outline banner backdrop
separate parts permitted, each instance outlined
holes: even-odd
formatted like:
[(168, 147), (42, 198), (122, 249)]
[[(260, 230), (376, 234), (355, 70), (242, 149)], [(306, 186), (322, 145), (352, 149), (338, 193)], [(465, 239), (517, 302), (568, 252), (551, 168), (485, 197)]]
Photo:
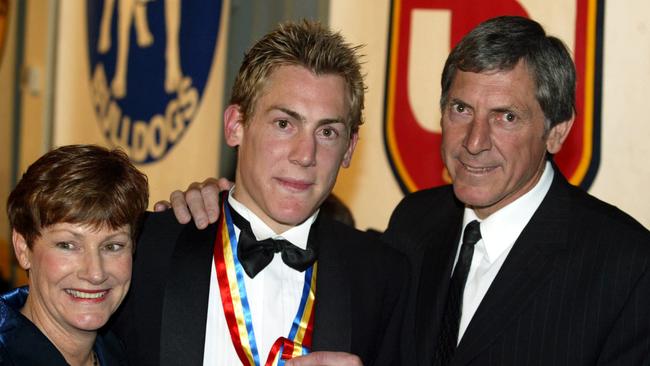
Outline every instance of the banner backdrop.
[(640, 0), (606, 3), (602, 0), (494, 0), (489, 2), (477, 0), (411, 0), (355, 1), (331, 0), (330, 24), (352, 42), (364, 44), (366, 80), (369, 88), (366, 109), (366, 121), (361, 130), (361, 138), (350, 169), (342, 173), (335, 191), (352, 209), (359, 227), (384, 230), (393, 209), (404, 193), (449, 182), (439, 154), (440, 136), (440, 75), (449, 50), (474, 26), (485, 19), (500, 15), (519, 15), (536, 19), (551, 34), (563, 40), (572, 52), (578, 73), (577, 98), (577, 119), (568, 141), (555, 159), (571, 182), (630, 213), (645, 225), (650, 227), (650, 193), (641, 182), (650, 180), (650, 166), (644, 159), (650, 152), (649, 144), (644, 142), (650, 134), (649, 118), (632, 112), (638, 105), (631, 100), (643, 103), (650, 95), (642, 85), (650, 81), (647, 65), (650, 58), (648, 35), (650, 4)]
[(0, 216), (0, 288), (4, 277), (5, 280), (11, 277), (11, 262), (13, 258), (13, 250), (9, 241), (10, 235), (8, 220), (5, 213), (5, 203), (11, 189), (12, 161), (13, 145), (12, 141), (13, 127), (12, 119), (13, 115), (13, 86), (15, 70), (13, 46), (15, 45), (15, 6), (7, 0), (0, 0), (0, 201), (2, 209)]
[(93, 143), (122, 148), (149, 178), (152, 202), (167, 198), (172, 190), (184, 187), (190, 182), (216, 175), (221, 131), (226, 32), (228, 1), (199, 2), (174, 0), (159, 1), (111, 0), (89, 0), (85, 2), (61, 2), (54, 126), (54, 146), (75, 143)]

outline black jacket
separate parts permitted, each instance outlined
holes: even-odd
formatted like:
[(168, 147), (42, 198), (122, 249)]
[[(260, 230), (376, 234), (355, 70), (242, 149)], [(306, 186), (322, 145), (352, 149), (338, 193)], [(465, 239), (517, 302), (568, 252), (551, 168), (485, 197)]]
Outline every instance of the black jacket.
[[(464, 333), (451, 365), (650, 365), (650, 233), (628, 215), (570, 185), (556, 169), (554, 180), (545, 198), (518, 238)], [(420, 366), (430, 364), (439, 329), (460, 234), (464, 207), (455, 197), (451, 185), (417, 192), (406, 197), (394, 212), (384, 239), (407, 254), (411, 260), (414, 278), (404, 339), (415, 339), (414, 346), (406, 355), (415, 355)], [(416, 364), (415, 360), (406, 358), (405, 364)]]

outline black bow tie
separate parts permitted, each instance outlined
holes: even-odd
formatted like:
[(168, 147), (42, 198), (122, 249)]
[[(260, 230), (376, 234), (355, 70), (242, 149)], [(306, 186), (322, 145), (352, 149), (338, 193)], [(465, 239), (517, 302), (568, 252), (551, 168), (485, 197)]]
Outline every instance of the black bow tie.
[(286, 240), (278, 239), (274, 239), (256, 240), (248, 221), (231, 208), (230, 211), (234, 223), (241, 231), (239, 236), (237, 254), (239, 260), (243, 268), (250, 278), (253, 278), (272, 261), (274, 254), (281, 252), (281, 257), (284, 263), (290, 267), (300, 272), (304, 271), (308, 268), (315, 262), (317, 255), (314, 237), (313, 233), (316, 230), (310, 230), (307, 247), (305, 251)]

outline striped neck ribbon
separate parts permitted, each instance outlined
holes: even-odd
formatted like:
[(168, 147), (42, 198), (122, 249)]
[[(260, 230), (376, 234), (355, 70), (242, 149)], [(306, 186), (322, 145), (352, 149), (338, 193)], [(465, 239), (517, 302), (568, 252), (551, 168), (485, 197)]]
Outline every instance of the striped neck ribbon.
[[(262, 366), (255, 339), (251, 313), (244, 281), (245, 272), (237, 257), (237, 239), (226, 195), (222, 201), (222, 214), (219, 220), (217, 234), (214, 247), (214, 258), (223, 309), (233, 345), (240, 360), (244, 366)], [(300, 304), (289, 333), (287, 337), (279, 337), (274, 343), (266, 359), (265, 366), (278, 365), (284, 365), (285, 361), (295, 357), (308, 354), (311, 347), (313, 329), (317, 266), (317, 262), (305, 271), (305, 279)]]

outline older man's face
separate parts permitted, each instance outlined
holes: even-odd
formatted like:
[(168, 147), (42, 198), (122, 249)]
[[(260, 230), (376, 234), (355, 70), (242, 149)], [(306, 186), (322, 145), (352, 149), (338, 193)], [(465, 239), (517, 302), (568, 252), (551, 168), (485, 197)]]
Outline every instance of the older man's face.
[(544, 169), (546, 152), (558, 152), (571, 126), (572, 120), (561, 123), (546, 133), (544, 126), (545, 119), (544, 114), (535, 96), (536, 85), (525, 63), (521, 61), (510, 71), (490, 71), (479, 73), (458, 71), (448, 93), (448, 102), (443, 111), (442, 122), (442, 140), (441, 153), (452, 180), (456, 196), (463, 202), (474, 209), (479, 217), (485, 218), (529, 191), (537, 183)]

